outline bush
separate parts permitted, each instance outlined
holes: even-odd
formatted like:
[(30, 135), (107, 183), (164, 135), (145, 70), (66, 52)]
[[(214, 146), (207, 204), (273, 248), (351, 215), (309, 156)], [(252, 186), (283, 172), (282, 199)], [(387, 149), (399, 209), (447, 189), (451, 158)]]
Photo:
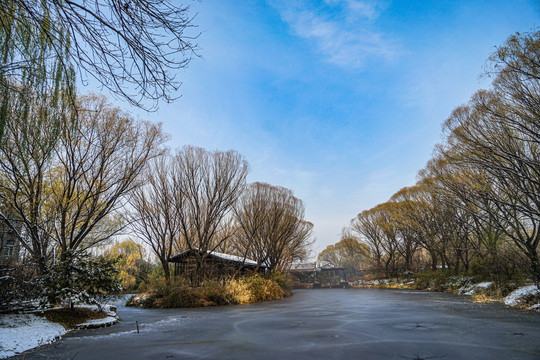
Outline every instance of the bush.
[(452, 276), (450, 271), (446, 270), (439, 271), (425, 270), (425, 271), (418, 273), (416, 279), (416, 285), (417, 289), (423, 290), (442, 291), (447, 291), (448, 289), (449, 278)]
[(520, 264), (519, 259), (510, 259), (512, 258), (501, 256), (494, 256), (486, 255), (488, 256), (476, 258), (471, 264), (470, 270), (471, 274), (479, 277), (480, 279), (494, 281), (498, 283), (504, 283), (517, 281), (521, 282), (525, 280), (527, 274), (523, 271), (520, 268), (517, 264)]
[(292, 290), (292, 285), (290, 279), (287, 278), (286, 274), (280, 271), (275, 271), (270, 274), (268, 278), (271, 280), (275, 281), (280, 287), (288, 291)]
[(36, 277), (36, 271), (35, 266), (29, 265), (6, 264), (0, 270), (0, 312), (6, 312), (31, 309), (36, 308), (33, 300), (41, 300), (43, 293), (43, 282), (41, 278)]
[(285, 289), (284, 289), (275, 281), (271, 279), (267, 279), (262, 277), (258, 274), (252, 276), (245, 279), (248, 285), (249, 290), (251, 293), (251, 302), (258, 302), (274, 300), (283, 298), (288, 295)]
[[(140, 307), (166, 308), (199, 307), (244, 304), (281, 299), (289, 295), (289, 292), (281, 287), (276, 280), (265, 278), (257, 274), (250, 276), (238, 279), (233, 278), (220, 282), (213, 280), (205, 280), (198, 287), (193, 287), (186, 278), (176, 278), (168, 285), (162, 280), (156, 280), (146, 285), (151, 288), (148, 292), (137, 297), (130, 304)], [(284, 281), (284, 275), (280, 278), (278, 275), (277, 280)]]
[(226, 292), (232, 300), (232, 304), (250, 304), (252, 295), (248, 282), (243, 279), (231, 279), (226, 283), (225, 288)]

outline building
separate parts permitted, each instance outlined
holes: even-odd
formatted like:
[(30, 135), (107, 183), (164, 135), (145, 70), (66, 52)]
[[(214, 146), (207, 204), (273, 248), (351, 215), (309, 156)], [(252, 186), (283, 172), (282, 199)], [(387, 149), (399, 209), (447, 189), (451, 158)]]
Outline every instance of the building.
[(0, 264), (4, 264), (13, 262), (18, 260), (20, 251), (20, 244), (17, 237), (16, 233), (3, 222), (0, 222)]
[[(242, 274), (256, 271), (265, 273), (266, 269), (265, 265), (258, 266), (257, 262), (252, 260), (233, 255), (216, 252), (212, 252), (208, 251), (204, 264), (203, 273), (204, 277), (219, 278), (232, 275), (237, 273)], [(174, 269), (173, 274), (176, 276), (182, 275), (191, 278), (197, 269), (197, 257), (204, 254), (197, 249), (191, 249), (182, 252), (170, 258), (169, 262), (174, 264)]]

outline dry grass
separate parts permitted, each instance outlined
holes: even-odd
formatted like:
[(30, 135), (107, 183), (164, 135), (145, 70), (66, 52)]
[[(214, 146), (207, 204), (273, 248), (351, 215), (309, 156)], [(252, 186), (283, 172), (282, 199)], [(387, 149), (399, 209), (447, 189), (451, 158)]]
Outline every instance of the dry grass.
[(248, 284), (243, 280), (232, 279), (227, 282), (225, 287), (225, 291), (232, 299), (236, 304), (246, 304), (250, 303), (252, 299), (252, 295)]
[(105, 318), (107, 314), (103, 312), (99, 312), (86, 308), (76, 308), (72, 309), (66, 308), (61, 308), (59, 309), (54, 309), (45, 311), (42, 315), (49, 321), (58, 323), (64, 326), (65, 328), (70, 329), (74, 328), (75, 326), (88, 320), (95, 319)]
[(229, 279), (221, 281), (209, 280), (205, 280), (198, 287), (191, 286), (188, 281), (181, 279), (177, 279), (169, 285), (159, 282), (155, 283), (142, 299), (133, 301), (130, 305), (149, 308), (166, 308), (199, 307), (245, 304), (282, 299), (291, 294), (275, 280), (257, 275), (250, 276), (237, 279)]
[(502, 298), (497, 298), (489, 297), (485, 294), (476, 294), (472, 296), (471, 301), (477, 303), (492, 303), (501, 302), (503, 301)]

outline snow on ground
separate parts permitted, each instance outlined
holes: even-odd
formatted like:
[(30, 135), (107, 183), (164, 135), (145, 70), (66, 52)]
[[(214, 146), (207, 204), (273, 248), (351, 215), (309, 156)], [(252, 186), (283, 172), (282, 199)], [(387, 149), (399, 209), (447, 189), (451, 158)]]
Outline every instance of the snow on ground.
[(66, 329), (60, 324), (49, 322), (44, 318), (31, 314), (14, 314), (12, 315), (0, 315), (0, 359), (6, 358), (36, 347), (54, 342), (56, 340), (66, 333)]
[(476, 286), (474, 287), (484, 289), (490, 288), (493, 284), (493, 282), (482, 282), (474, 285)]
[(78, 329), (94, 328), (110, 326), (118, 322), (118, 318), (115, 316), (106, 316), (108, 317), (97, 319), (92, 319), (80, 324), (76, 325), (75, 328)]
[[(15, 355), (36, 347), (52, 343), (57, 340), (68, 331), (60, 324), (51, 322), (42, 317), (31, 314), (9, 314), (7, 315), (0, 315), (0, 359), (4, 359)], [(75, 326), (76, 329), (95, 328), (109, 326), (119, 321), (115, 306), (105, 305), (101, 308), (107, 313), (107, 317), (99, 319), (92, 319)], [(89, 308), (98, 312), (98, 306), (94, 305), (77, 305), (77, 307)]]
[(493, 284), (493, 282), (482, 282), (480, 283), (472, 284), (468, 284), (460, 288), (459, 288), (458, 292), (459, 294), (468, 295), (473, 295), (480, 291), (489, 289)]
[[(77, 329), (86, 329), (104, 327), (113, 325), (119, 321), (118, 317), (116, 313), (116, 307), (109, 305), (102, 305), (100, 309), (108, 314), (105, 318), (95, 319), (91, 319), (83, 323), (79, 324), (74, 327)], [(83, 307), (91, 309), (94, 311), (99, 311), (98, 305), (80, 305), (76, 307)]]
[[(528, 286), (522, 287), (515, 290), (505, 298), (505, 304), (508, 306), (517, 306), (524, 302), (525, 298), (528, 297), (540, 294), (540, 290), (538, 289), (536, 285), (532, 285)], [(540, 304), (535, 304), (529, 309), (534, 310), (534, 307)]]

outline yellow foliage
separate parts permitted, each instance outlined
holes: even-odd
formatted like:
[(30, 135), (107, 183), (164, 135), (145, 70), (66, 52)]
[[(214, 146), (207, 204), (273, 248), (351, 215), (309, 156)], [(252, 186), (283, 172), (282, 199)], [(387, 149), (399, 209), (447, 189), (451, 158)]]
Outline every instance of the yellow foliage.
[(236, 304), (247, 304), (251, 302), (252, 295), (248, 285), (243, 279), (239, 280), (235, 279), (232, 279), (226, 282), (225, 291), (227, 295), (231, 297)]
[(126, 289), (130, 289), (134, 287), (136, 284), (136, 280), (134, 276), (129, 274), (124, 270), (120, 270), (120, 272), (118, 276), (122, 284), (122, 287)]
[(134, 289), (137, 285), (136, 274), (141, 273), (144, 263), (144, 256), (145, 254), (144, 249), (141, 245), (136, 243), (132, 240), (125, 240), (125, 241), (118, 243), (106, 250), (105, 255), (106, 258), (116, 260), (115, 268), (119, 271), (119, 275), (118, 275), (124, 289)]

